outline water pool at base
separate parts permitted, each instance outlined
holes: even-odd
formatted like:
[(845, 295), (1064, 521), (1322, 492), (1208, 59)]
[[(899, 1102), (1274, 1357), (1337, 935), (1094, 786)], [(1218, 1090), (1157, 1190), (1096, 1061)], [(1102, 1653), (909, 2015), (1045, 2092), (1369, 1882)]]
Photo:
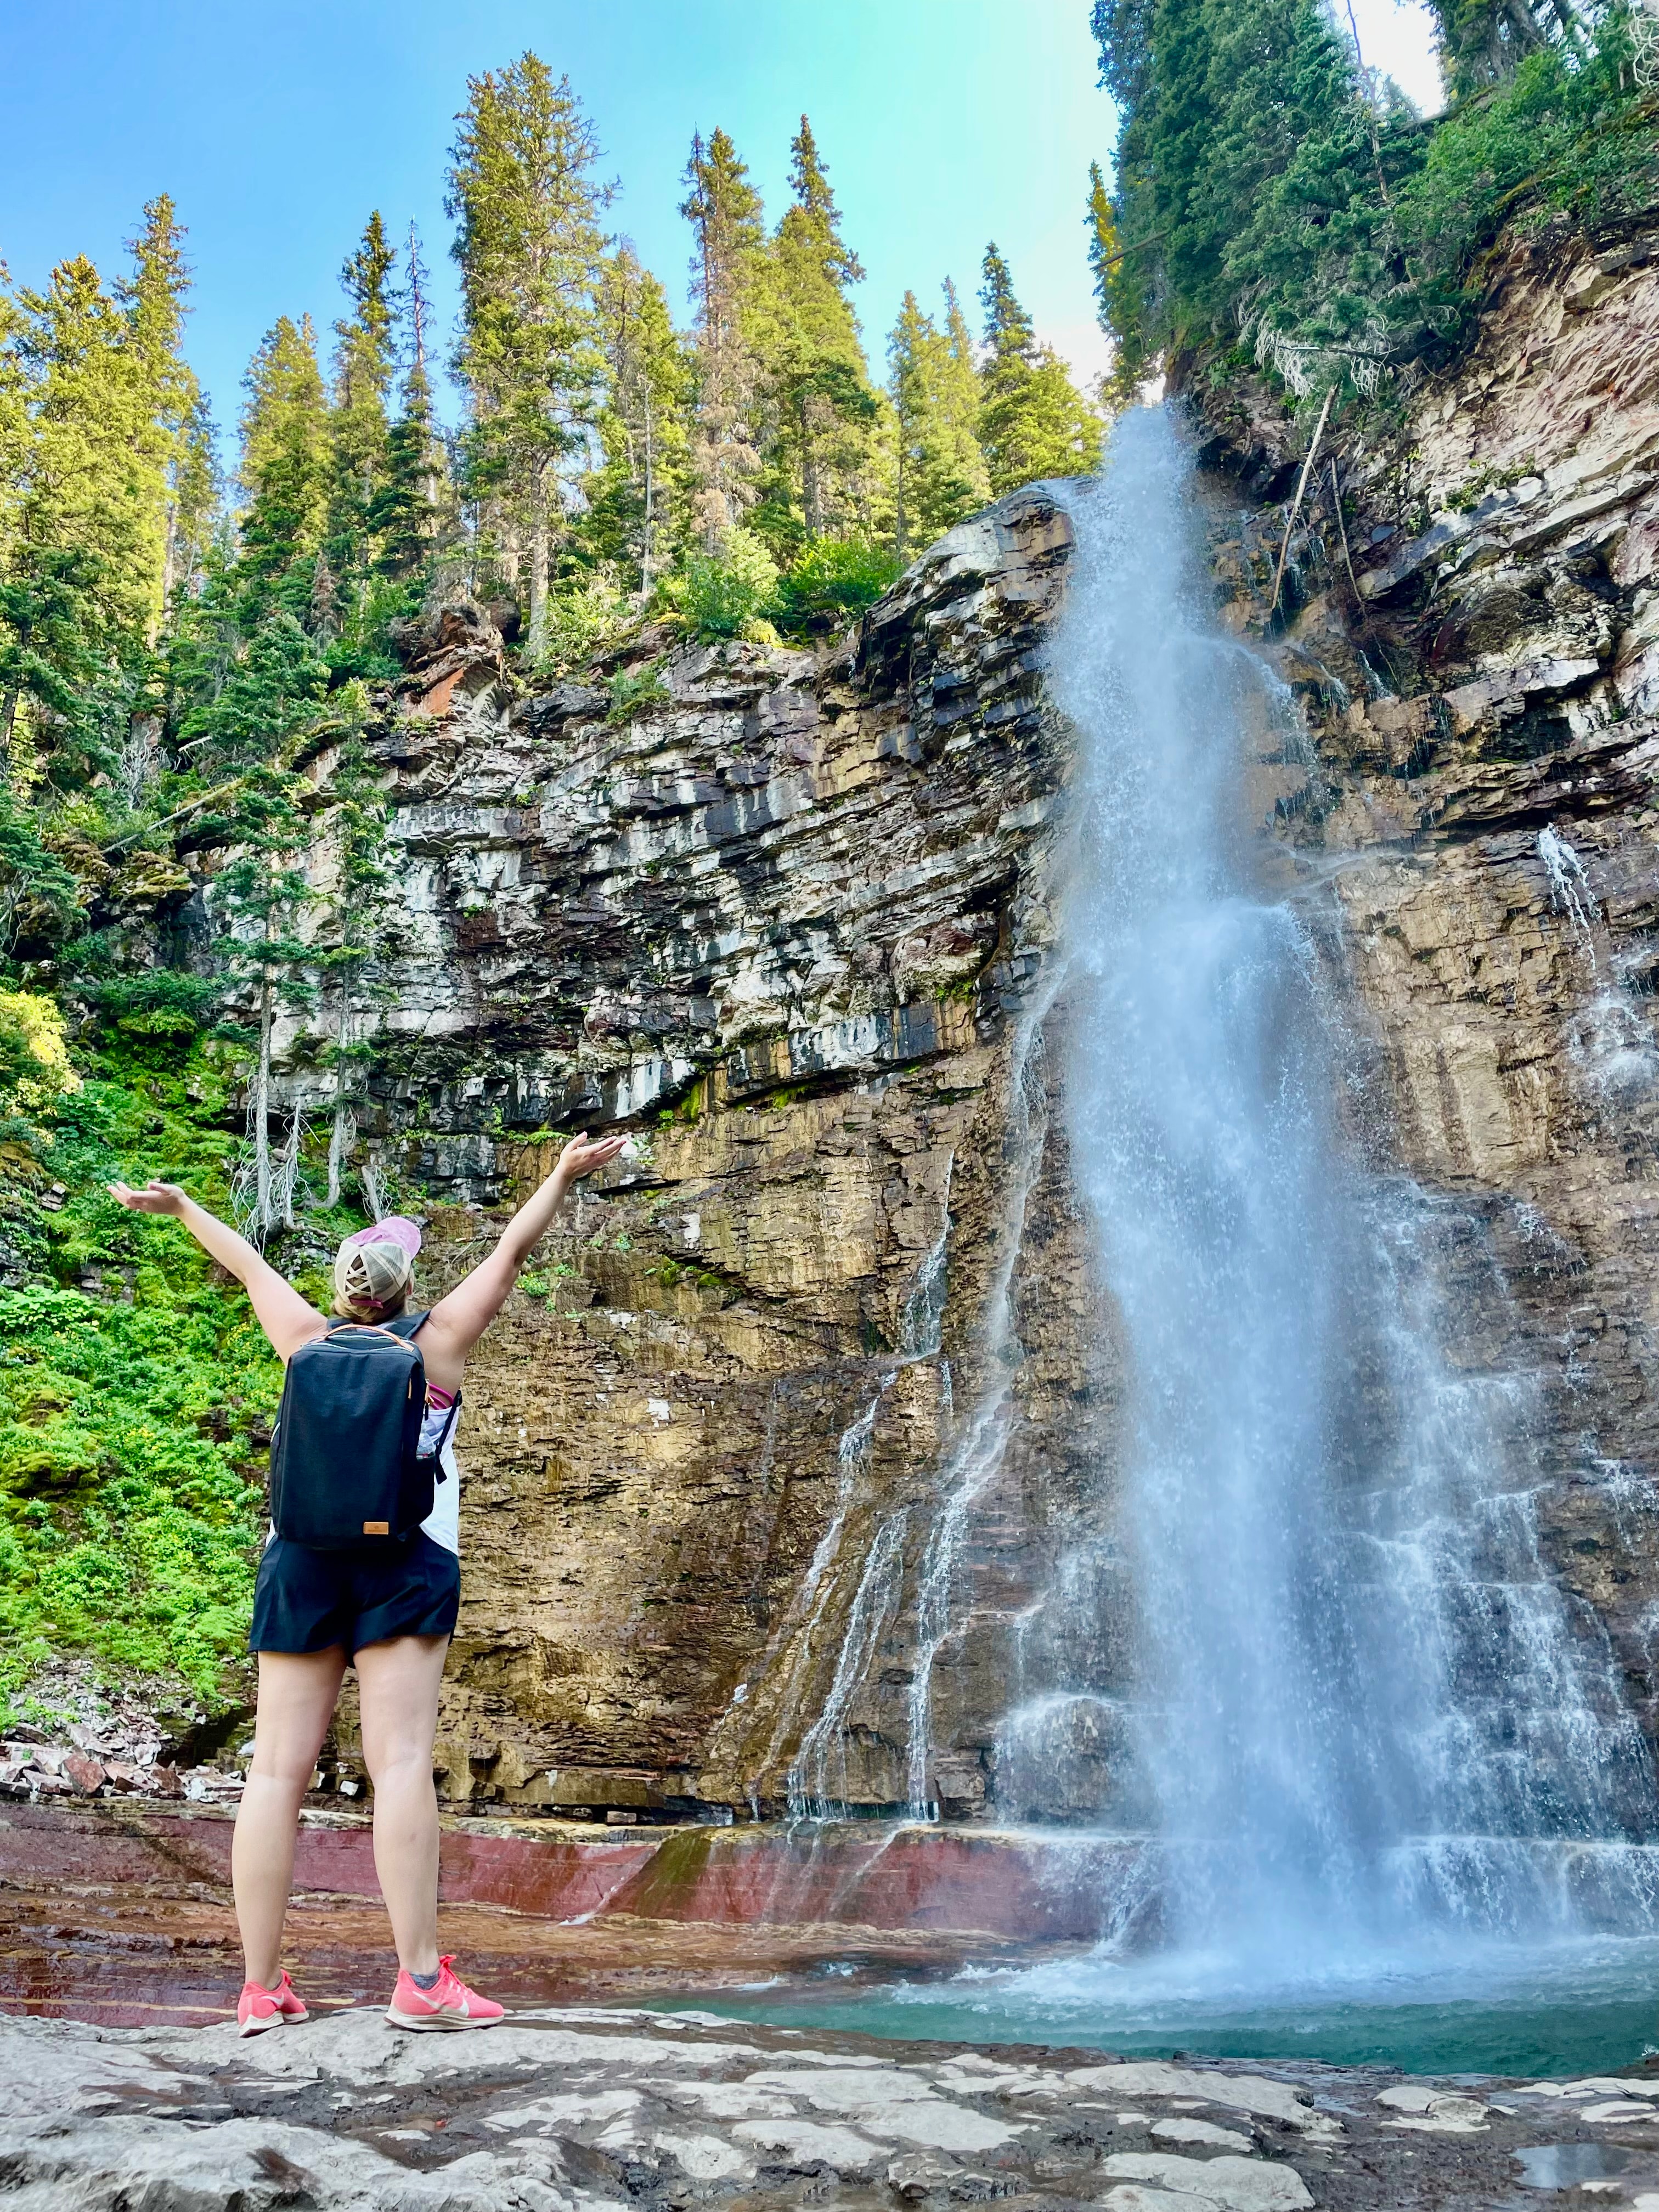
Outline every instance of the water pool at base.
[[(1091, 1955), (1019, 1970), (970, 1966), (945, 1979), (871, 1983), (852, 1965), (740, 1994), (724, 1991), (696, 2008), (774, 2025), (909, 2039), (1080, 2046), (1136, 2057), (1200, 2057), (1387, 2065), (1411, 2073), (1570, 2077), (1632, 2066), (1659, 2051), (1659, 1940), (1646, 1937), (1481, 1952), (1395, 1968), (1384, 1961), (1273, 1986), (1243, 1985), (1204, 1959), (1115, 1965)], [(661, 2008), (690, 2009), (697, 2001), (677, 1998)]]

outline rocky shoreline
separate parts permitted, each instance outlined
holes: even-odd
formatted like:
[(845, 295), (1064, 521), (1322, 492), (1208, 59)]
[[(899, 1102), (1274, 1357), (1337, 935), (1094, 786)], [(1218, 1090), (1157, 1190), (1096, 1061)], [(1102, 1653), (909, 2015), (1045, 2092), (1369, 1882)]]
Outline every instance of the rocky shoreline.
[(349, 2007), (247, 2042), (228, 2023), (204, 2030), (106, 2031), (73, 2023), (0, 2017), (0, 2187), (25, 2212), (71, 2206), (94, 2212), (275, 2212), (275, 2207), (361, 2208), (362, 2212), (593, 2212), (609, 2205), (888, 2208), (989, 2202), (1045, 2212), (1104, 2205), (1117, 2212), (1411, 2212), (1583, 2200), (1659, 2212), (1659, 2072), (1569, 2083), (1407, 2081), (1382, 2069), (1114, 2060), (1099, 2053), (1022, 2047), (979, 2049), (750, 2026), (713, 2015), (586, 2008), (520, 2012), (493, 2031), (441, 2040), (398, 2034), (374, 2009)]

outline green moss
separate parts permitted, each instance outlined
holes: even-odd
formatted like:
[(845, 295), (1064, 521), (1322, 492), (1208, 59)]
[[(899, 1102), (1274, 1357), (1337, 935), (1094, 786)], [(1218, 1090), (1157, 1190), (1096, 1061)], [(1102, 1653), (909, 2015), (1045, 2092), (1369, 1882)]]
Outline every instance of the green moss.
[(63, 1099), (43, 1139), (42, 1164), (68, 1193), (61, 1212), (48, 1218), (50, 1282), (0, 1293), (0, 1725), (18, 1688), (54, 1650), (86, 1653), (110, 1675), (142, 1674), (178, 1680), (211, 1710), (238, 1702), (261, 1517), (264, 1444), (282, 1374), (240, 1286), (226, 1285), (175, 1221), (127, 1214), (104, 1188), (110, 1179), (177, 1181), (218, 1212), (227, 1210), (226, 1169), (236, 1141), (226, 1126), (225, 1083), (213, 1054), (162, 1026), (133, 1032), (122, 1009), (80, 1092)]
[(638, 1917), (671, 1920), (682, 1916), (708, 1864), (714, 1831), (704, 1827), (690, 1827), (672, 1831), (625, 1894), (626, 1910)]

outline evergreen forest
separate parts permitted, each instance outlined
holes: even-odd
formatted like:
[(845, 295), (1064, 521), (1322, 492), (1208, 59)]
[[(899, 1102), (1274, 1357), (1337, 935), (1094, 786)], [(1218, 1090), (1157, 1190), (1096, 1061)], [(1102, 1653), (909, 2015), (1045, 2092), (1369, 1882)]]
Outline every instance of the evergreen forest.
[[(1121, 137), (1055, 216), (1088, 256), (1116, 369), (1090, 395), (1038, 337), (1007, 258), (991, 242), (967, 297), (945, 271), (920, 271), (874, 361), (854, 303), (863, 270), (807, 117), (793, 140), (787, 204), (769, 210), (724, 130), (692, 137), (682, 180), (689, 273), (651, 271), (613, 228), (598, 129), (570, 84), (533, 52), (466, 83), (450, 155), (443, 247), (376, 209), (340, 245), (339, 295), (325, 328), (283, 301), (247, 368), (235, 434), (223, 443), (189, 363), (189, 216), (161, 191), (138, 212), (124, 267), (65, 258), (39, 287), (0, 281), (0, 1713), (66, 1650), (204, 1713), (236, 1703), (276, 1369), (243, 1302), (171, 1226), (122, 1213), (103, 1184), (162, 1175), (235, 1219), (314, 1297), (337, 1237), (418, 1189), (382, 1187), (357, 1138), (356, 1113), (399, 929), (392, 820), (368, 738), (386, 725), (412, 629), (446, 603), (487, 607), (525, 689), (607, 664), (647, 624), (683, 641), (816, 641), (848, 625), (953, 523), (1032, 479), (1091, 472), (1111, 411), (1151, 373), (1261, 377), (1285, 408), (1387, 409), (1468, 341), (1487, 251), (1507, 226), (1601, 224), (1655, 198), (1659, 21), (1646, 8), (1555, 0), (1437, 0), (1449, 108), (1430, 122), (1364, 64), (1344, 10), (1316, 0), (1095, 0), (1091, 18)], [(273, 1042), (284, 1017), (330, 1000), (335, 1103), (325, 1127), (281, 1121), (270, 1103)], [(435, 325), (428, 254), (447, 250), (459, 272), (459, 327)], [(608, 678), (623, 718), (655, 678)]]

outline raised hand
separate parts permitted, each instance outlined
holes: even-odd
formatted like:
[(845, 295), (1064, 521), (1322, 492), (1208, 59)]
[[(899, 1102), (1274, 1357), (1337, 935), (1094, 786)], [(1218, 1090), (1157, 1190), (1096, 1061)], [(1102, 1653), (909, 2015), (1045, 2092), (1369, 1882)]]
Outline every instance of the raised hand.
[(178, 1187), (152, 1179), (144, 1189), (134, 1189), (121, 1181), (112, 1182), (106, 1187), (120, 1205), (131, 1211), (159, 1215), (179, 1215), (188, 1201), (186, 1194)]
[(625, 1135), (618, 1134), (592, 1140), (584, 1134), (572, 1139), (563, 1148), (553, 1172), (565, 1187), (601, 1169), (620, 1156), (630, 1141)]

